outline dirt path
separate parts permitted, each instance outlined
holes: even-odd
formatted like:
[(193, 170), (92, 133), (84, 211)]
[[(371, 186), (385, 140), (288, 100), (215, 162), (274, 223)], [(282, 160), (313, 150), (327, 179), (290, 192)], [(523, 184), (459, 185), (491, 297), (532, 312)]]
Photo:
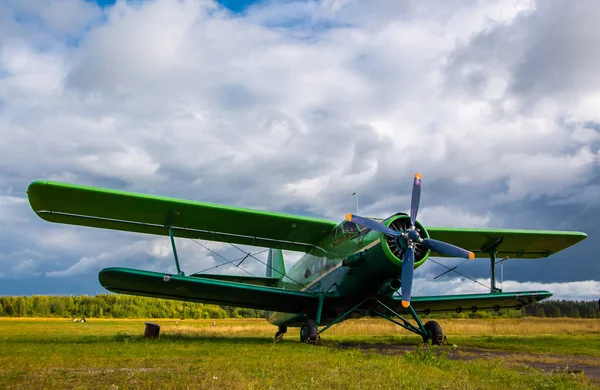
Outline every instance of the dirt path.
[[(464, 347), (443, 346), (437, 350), (441, 353), (445, 353), (448, 358), (454, 360), (492, 359), (499, 358), (511, 364), (525, 364), (537, 369), (543, 370), (547, 372), (560, 371), (565, 371), (571, 373), (583, 373), (590, 378), (600, 381), (600, 359), (594, 357), (574, 355), (537, 354), (509, 352), (505, 351)], [(368, 353), (379, 353), (391, 355), (399, 355), (414, 351), (416, 345), (401, 345), (379, 344), (355, 343), (345, 343), (337, 345), (339, 348), (348, 349), (353, 348), (361, 350)]]

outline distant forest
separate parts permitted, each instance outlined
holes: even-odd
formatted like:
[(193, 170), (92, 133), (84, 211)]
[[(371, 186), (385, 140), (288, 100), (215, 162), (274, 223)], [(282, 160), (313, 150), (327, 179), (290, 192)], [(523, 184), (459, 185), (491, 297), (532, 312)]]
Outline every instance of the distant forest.
[[(256, 310), (161, 299), (122, 295), (108, 294), (94, 296), (0, 296), (0, 317), (53, 317), (76, 318), (86, 317), (95, 318), (166, 318), (189, 319), (250, 318), (264, 317), (264, 311)], [(599, 305), (596, 301), (585, 301), (549, 300), (541, 303), (532, 304), (524, 307), (519, 310), (481, 311), (474, 313), (467, 311), (460, 313), (450, 312), (434, 313), (423, 317), (434, 318), (484, 318), (497, 317), (514, 318), (530, 316), (543, 317), (600, 318)]]

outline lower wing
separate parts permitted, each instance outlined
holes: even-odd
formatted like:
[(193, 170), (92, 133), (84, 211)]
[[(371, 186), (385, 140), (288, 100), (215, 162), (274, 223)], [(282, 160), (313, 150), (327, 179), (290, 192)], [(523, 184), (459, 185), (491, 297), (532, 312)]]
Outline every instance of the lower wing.
[(309, 309), (316, 308), (318, 304), (318, 297), (313, 293), (262, 286), (198, 277), (181, 276), (162, 273), (123, 268), (105, 268), (99, 274), (99, 283), (108, 290), (113, 292), (126, 294), (188, 301), (282, 312), (303, 313)]
[[(427, 314), (431, 312), (442, 311), (454, 311), (458, 312), (465, 311), (490, 310), (495, 310), (511, 308), (515, 309), (519, 309), (524, 306), (551, 297), (552, 293), (545, 291), (528, 291), (526, 292), (513, 292), (493, 293), (471, 294), (447, 295), (443, 296), (431, 296), (413, 297), (410, 302), (415, 311)], [(401, 303), (401, 298), (394, 297), (391, 303), (392, 309), (399, 311), (405, 311)]]

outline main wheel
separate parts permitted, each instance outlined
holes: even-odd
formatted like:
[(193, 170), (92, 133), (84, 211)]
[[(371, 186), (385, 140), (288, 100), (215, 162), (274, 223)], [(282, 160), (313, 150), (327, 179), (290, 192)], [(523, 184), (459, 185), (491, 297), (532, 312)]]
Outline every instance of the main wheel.
[(317, 326), (315, 320), (307, 319), (303, 324), (300, 331), (300, 341), (302, 342), (315, 343), (319, 338)]
[(423, 337), (424, 344), (431, 340), (431, 345), (442, 345), (444, 337), (441, 326), (435, 321), (428, 321), (424, 326), (424, 327), (428, 334), (428, 337)]

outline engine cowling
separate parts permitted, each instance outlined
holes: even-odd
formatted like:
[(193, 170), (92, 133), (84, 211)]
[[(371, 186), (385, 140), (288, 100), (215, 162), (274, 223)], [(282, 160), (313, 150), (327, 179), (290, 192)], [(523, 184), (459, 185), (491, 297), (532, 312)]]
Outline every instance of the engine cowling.
[[(401, 266), (403, 256), (406, 249), (399, 245), (395, 237), (387, 235), (381, 244), (384, 252), (389, 259)], [(403, 214), (397, 214), (384, 222), (384, 224), (394, 230), (403, 231), (410, 228), (411, 223), (409, 215)], [(424, 248), (422, 244), (418, 243), (415, 246), (415, 268), (421, 265), (426, 260), (430, 253), (429, 249)], [(420, 222), (416, 221), (415, 226), (418, 231), (421, 238), (429, 238), (428, 232)]]

